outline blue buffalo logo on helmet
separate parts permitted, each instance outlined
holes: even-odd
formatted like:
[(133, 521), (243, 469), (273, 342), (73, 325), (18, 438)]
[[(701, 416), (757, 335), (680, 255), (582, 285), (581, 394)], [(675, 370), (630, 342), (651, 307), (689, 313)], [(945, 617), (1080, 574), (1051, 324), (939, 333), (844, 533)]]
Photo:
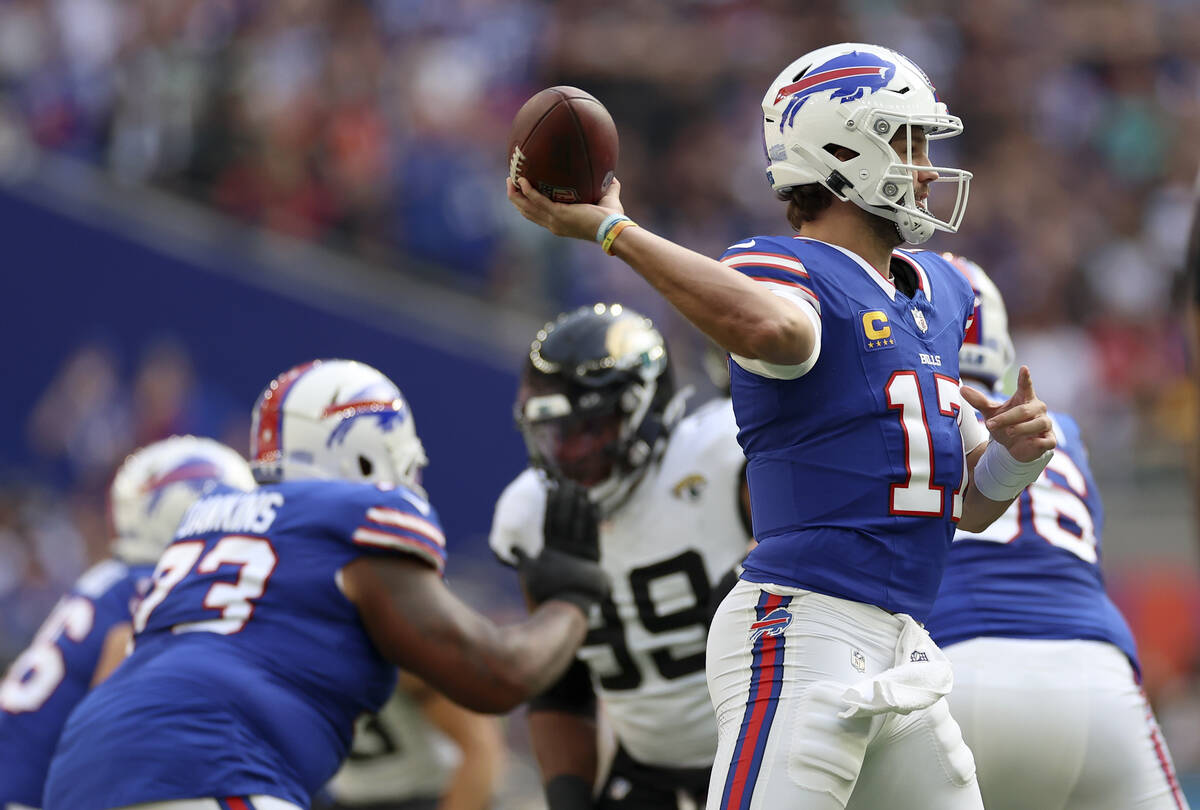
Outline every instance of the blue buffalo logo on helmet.
[(764, 636), (781, 636), (792, 620), (792, 615), (786, 607), (779, 607), (773, 610), (762, 619), (754, 622), (750, 626), (750, 640), (752, 644)]
[(838, 99), (842, 103), (858, 100), (868, 94), (885, 88), (895, 75), (897, 65), (874, 54), (857, 51), (838, 56), (809, 71), (800, 79), (779, 89), (775, 100), (776, 104), (785, 97), (792, 96), (779, 123), (781, 133), (785, 124), (790, 126), (796, 113), (810, 97), (823, 92), (832, 91), (831, 99)]
[(406, 417), (407, 406), (398, 389), (390, 380), (381, 380), (373, 383), (364, 389), (352, 395), (344, 402), (336, 402), (326, 407), (322, 415), (326, 417), (337, 415), (343, 418), (331, 432), (326, 442), (327, 447), (344, 441), (347, 433), (358, 418), (367, 417), (377, 419), (379, 428), (383, 431), (391, 431), (395, 425), (404, 421)]
[(222, 477), (222, 470), (214, 461), (198, 456), (194, 456), (185, 459), (175, 466), (146, 482), (141, 490), (150, 496), (147, 502), (147, 510), (152, 512), (157, 506), (159, 500), (167, 487), (176, 483), (185, 483), (199, 494), (215, 481), (220, 481)]

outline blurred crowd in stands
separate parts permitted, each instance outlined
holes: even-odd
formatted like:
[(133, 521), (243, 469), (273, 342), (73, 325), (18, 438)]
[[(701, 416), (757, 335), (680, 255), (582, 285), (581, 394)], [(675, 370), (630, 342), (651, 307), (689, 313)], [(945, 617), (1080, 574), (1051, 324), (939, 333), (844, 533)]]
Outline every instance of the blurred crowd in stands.
[(963, 233), (934, 243), (974, 257), (993, 273), (1008, 298), (1024, 358), (1033, 361), (1048, 400), (1078, 413), (1102, 453), (1136, 446), (1172, 448), (1193, 436), (1192, 422), (1176, 416), (1195, 394), (1184, 382), (1185, 344), (1173, 312), (1193, 177), (1200, 162), (1200, 17), (1189, 0), (949, 2), (945, 0), (813, 0), (675, 0), (663, 3), (492, 0), (8, 0), (0, 8), (0, 127), (26, 134), (40, 146), (101, 164), (123, 181), (167, 188), (251, 223), (338, 248), (538, 313), (599, 298), (620, 298), (681, 329), (630, 273), (587, 246), (554, 242), (516, 217), (501, 194), (509, 122), (522, 101), (547, 84), (572, 83), (595, 93), (613, 112), (623, 137), (620, 170), (627, 209), (644, 224), (711, 255), (751, 232), (780, 230), (783, 213), (765, 183), (757, 128), (760, 93), (781, 66), (813, 46), (846, 39), (887, 43), (920, 62), (966, 127), (965, 137), (938, 145), (934, 161), (968, 167), (976, 176)]
[[(165, 189), (249, 223), (330, 247), (540, 315), (596, 299), (621, 300), (657, 318), (674, 341), (677, 360), (696, 363), (702, 345), (630, 271), (592, 246), (549, 238), (513, 213), (502, 192), (509, 122), (524, 99), (548, 84), (574, 84), (606, 103), (622, 134), (619, 174), (626, 208), (640, 223), (712, 256), (751, 233), (779, 233), (784, 213), (763, 178), (759, 110), (761, 94), (778, 70), (804, 51), (838, 40), (878, 41), (921, 63), (967, 131), (963, 137), (934, 145), (933, 160), (975, 172), (964, 228), (930, 245), (970, 255), (990, 271), (1006, 296), (1021, 360), (1031, 363), (1042, 399), (1079, 417), (1095, 456), (1146, 469), (1180, 469), (1195, 432), (1196, 391), (1188, 381), (1180, 271), (1200, 154), (1200, 18), (1193, 0), (995, 0), (970, 4), (945, 0), (674, 0), (652, 3), (515, 0), (3, 0), (0, 4), (0, 159), (21, 140), (101, 166), (120, 182)], [(141, 368), (123, 377), (100, 347), (85, 347), (62, 368), (58, 379), (74, 396), (47, 391), (29, 423), (30, 440), (75, 495), (54, 495), (11, 480), (0, 491), (0, 660), (7, 658), (87, 560), (102, 554), (106, 532), (93, 508), (113, 467), (130, 448), (183, 429), (217, 436), (244, 450), (245, 423), (210, 420), (244, 410), (197, 404), (204, 393), (180, 347), (167, 342), (148, 351)], [(1194, 580), (1113, 585), (1147, 654), (1147, 679), (1182, 770), (1200, 770), (1200, 685), (1186, 674), (1200, 662), (1200, 600)]]

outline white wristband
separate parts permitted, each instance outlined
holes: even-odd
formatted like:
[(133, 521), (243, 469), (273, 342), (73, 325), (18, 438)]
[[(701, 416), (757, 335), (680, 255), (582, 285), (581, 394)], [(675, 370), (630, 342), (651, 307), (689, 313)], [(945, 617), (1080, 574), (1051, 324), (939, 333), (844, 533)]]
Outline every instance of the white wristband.
[(614, 213), (608, 215), (601, 223), (598, 227), (595, 238), (595, 241), (602, 244), (607, 233), (618, 221), (629, 218), (621, 213)]
[(1053, 450), (1049, 450), (1037, 459), (1029, 462), (1022, 462), (1015, 459), (1003, 445), (995, 441), (990, 441), (974, 470), (974, 484), (976, 489), (988, 499), (999, 502), (1011, 501), (1038, 478), (1053, 456)]

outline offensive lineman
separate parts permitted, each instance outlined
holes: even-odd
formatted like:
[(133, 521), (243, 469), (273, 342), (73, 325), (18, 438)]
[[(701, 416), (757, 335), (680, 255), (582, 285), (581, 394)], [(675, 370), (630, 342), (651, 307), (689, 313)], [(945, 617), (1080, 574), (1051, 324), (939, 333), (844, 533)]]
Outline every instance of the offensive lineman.
[[(1077, 424), (1066, 414), (1051, 412), (1059, 447), (1049, 465), (996, 522), (981, 533), (958, 532), (949, 554), (946, 571), (927, 628), (953, 664), (956, 685), (948, 700), (976, 760), (981, 792), (988, 810), (1181, 810), (1187, 806), (1152, 711), (1142, 691), (1135, 642), (1124, 619), (1105, 591), (1100, 562), (1103, 510)], [(1004, 303), (997, 288), (975, 262), (946, 254), (971, 281), (980, 303), (958, 359), (963, 382), (985, 393), (994, 392), (1014, 358)]]
[[(613, 584), (612, 596), (603, 602), (575, 664), (555, 687), (531, 702), (529, 718), (534, 748), (543, 774), (549, 810), (675, 807), (678, 792), (703, 805), (718, 736), (703, 671), (710, 598), (720, 579), (740, 562), (751, 538), (744, 496), (744, 458), (735, 438), (737, 429), (729, 399), (715, 399), (683, 418), (684, 392), (677, 392), (665, 343), (648, 319), (627, 308), (598, 304), (563, 314), (542, 329), (530, 348), (515, 412), (529, 451), (531, 465), (506, 488), (497, 504), (490, 542), (499, 559), (513, 565), (515, 548), (534, 555), (543, 545), (542, 527), (548, 480), (565, 479), (587, 488), (604, 515), (599, 529), (602, 563)], [(615, 733), (618, 751), (594, 803), (591, 792), (597, 776), (596, 697)]]
[(161, 551), (167, 546), (184, 511), (200, 496), (216, 489), (249, 491), (256, 486), (248, 464), (235, 451), (211, 439), (192, 436), (173, 436), (139, 449), (127, 457), (115, 474), (109, 493), (110, 522), (114, 533), (110, 558), (91, 567), (58, 603), (27, 649), (14, 661), (0, 687), (0, 809), (40, 808), (46, 776), (59, 736), (69, 714), (92, 686), (104, 680), (122, 659), (130, 634), (130, 616), (141, 586), (147, 584)]
[[(595, 240), (638, 272), (699, 328), (732, 354), (733, 404), (746, 457), (757, 546), (746, 559), (741, 580), (721, 605), (710, 629), (706, 667), (719, 733), (708, 808), (963, 810), (982, 807), (970, 752), (942, 699), (952, 686), (949, 664), (920, 626), (933, 602), (956, 522), (977, 531), (988, 526), (1045, 466), (1055, 442), (1044, 404), (1036, 398), (1027, 369), (1021, 369), (1017, 394), (999, 406), (959, 384), (956, 358), (973, 311), (974, 294), (960, 273), (936, 254), (896, 248), (959, 227), (970, 173), (931, 165), (927, 144), (962, 132), (921, 70), (903, 55), (878, 46), (850, 43), (821, 48), (796, 60), (775, 79), (762, 102), (768, 181), (788, 204), (788, 217), (799, 237), (755, 237), (731, 246), (719, 263), (636, 227), (622, 212), (616, 180), (598, 206), (557, 204), (538, 194), (525, 177), (509, 178), (508, 198), (525, 217), (559, 235)], [(931, 183), (956, 184), (951, 213), (939, 218), (927, 206)], [(981, 409), (987, 429), (976, 423), (971, 405)]]
[(441, 579), (446, 546), (437, 515), (418, 483), (426, 457), (407, 404), (395, 384), (374, 368), (353, 361), (329, 360), (299, 365), (270, 382), (255, 406), (251, 442), (258, 491), (202, 498), (189, 509), (154, 571), (154, 586), (134, 614), (135, 650), (113, 676), (87, 696), (68, 721), (50, 770), (45, 796), (45, 810), (106, 810), (136, 805), (141, 810), (291, 810), (309, 806), (312, 795), (333, 775), (347, 751), (356, 715), (378, 710), (395, 687), (397, 663), (471, 709), (505, 712), (557, 680), (585, 635), (587, 608), (607, 592), (594, 549), (553, 534), (539, 557), (522, 561), (523, 585), (544, 604), (523, 624), (500, 628), (458, 600)]

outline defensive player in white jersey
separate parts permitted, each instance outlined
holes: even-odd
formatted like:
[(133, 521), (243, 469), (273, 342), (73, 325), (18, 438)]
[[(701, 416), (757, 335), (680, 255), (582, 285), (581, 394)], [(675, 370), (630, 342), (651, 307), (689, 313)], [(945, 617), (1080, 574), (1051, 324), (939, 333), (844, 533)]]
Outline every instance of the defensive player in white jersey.
[[(980, 531), (994, 520), (1047, 463), (1056, 439), (1026, 368), (1020, 372), (1017, 393), (999, 406), (958, 383), (958, 352), (973, 312), (974, 293), (959, 272), (935, 253), (897, 248), (957, 228), (965, 208), (969, 172), (930, 163), (929, 145), (963, 131), (919, 67), (901, 54), (877, 46), (844, 42), (803, 55), (775, 77), (762, 102), (767, 177), (800, 235), (752, 237), (731, 246), (719, 262), (635, 226), (623, 213), (616, 180), (598, 205), (556, 203), (539, 194), (524, 177), (510, 178), (507, 197), (525, 217), (559, 235), (596, 241), (639, 273), (700, 329), (733, 355), (732, 398), (747, 466), (756, 545), (745, 560), (740, 580), (718, 610), (709, 633), (707, 671), (720, 742), (708, 795), (708, 808), (816, 810), (967, 810), (982, 807), (972, 759), (942, 697), (951, 689), (950, 665), (919, 625), (932, 605), (956, 524)], [(931, 185), (946, 182), (956, 192), (939, 214), (929, 206)], [(975, 420), (972, 404), (984, 414), (986, 429)]]
[[(702, 805), (718, 740), (704, 673), (704, 653), (710, 601), (719, 582), (745, 555), (751, 535), (743, 499), (745, 459), (736, 441), (736, 425), (728, 398), (715, 399), (684, 418), (684, 394), (676, 390), (664, 340), (646, 318), (626, 308), (599, 304), (559, 316), (540, 331), (529, 352), (515, 412), (528, 446), (531, 465), (506, 488), (498, 501), (490, 542), (499, 559), (513, 565), (516, 551), (532, 556), (541, 548), (548, 489), (565, 480), (587, 488), (602, 513), (599, 531), (602, 564), (613, 583), (612, 595), (593, 611), (591, 630), (575, 664), (558, 686), (531, 702), (529, 718), (550, 810), (673, 808), (680, 792)], [(615, 758), (594, 801), (591, 793), (597, 774), (596, 697), (617, 739)]]
[[(1186, 807), (1168, 752), (1142, 689), (1135, 643), (1123, 616), (1106, 594), (1100, 563), (1103, 510), (1077, 424), (1066, 414), (1050, 412), (1059, 445), (1050, 464), (998, 521), (981, 533), (958, 531), (927, 628), (954, 665), (955, 685), (948, 702), (975, 756), (983, 799), (988, 810), (1180, 810)], [(980, 304), (959, 356), (963, 382), (992, 395), (1014, 359), (1004, 304), (997, 288), (975, 262), (947, 255), (971, 281)]]
[(397, 690), (378, 713), (361, 715), (356, 722), (354, 740), (347, 760), (326, 789), (329, 799), (314, 803), (314, 810), (486, 810), (491, 804), (498, 787), (506, 753), (502, 729), (497, 718), (472, 712), (449, 700), (415, 677), (402, 672)]
[(109, 515), (114, 537), (111, 544), (112, 556), (90, 568), (56, 606), (28, 649), (14, 661), (0, 687), (0, 809), (40, 808), (47, 770), (67, 717), (91, 687), (103, 681), (122, 660), (130, 637), (132, 607), (145, 591), (160, 553), (168, 545), (185, 510), (198, 498), (219, 488), (248, 491), (256, 486), (247, 462), (235, 451), (211, 439), (177, 435), (136, 450), (119, 467), (109, 491)]

